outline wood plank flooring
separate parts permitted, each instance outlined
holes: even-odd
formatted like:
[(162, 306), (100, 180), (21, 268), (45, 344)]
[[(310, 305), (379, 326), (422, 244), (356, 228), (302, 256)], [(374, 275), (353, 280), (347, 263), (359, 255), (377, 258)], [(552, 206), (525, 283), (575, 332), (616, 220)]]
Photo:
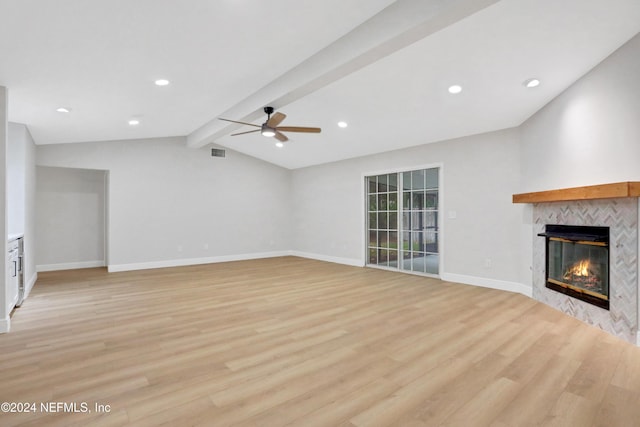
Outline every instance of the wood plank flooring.
[[(0, 402), (37, 403), (35, 413), (0, 413), (0, 426), (358, 426), (496, 426), (628, 427), (640, 425), (640, 349), (521, 295), (445, 282), (433, 279), (367, 268), (358, 268), (292, 257), (108, 274), (104, 269), (41, 273), (30, 298), (12, 316), (12, 333), (0, 335)], [(43, 412), (41, 403), (52, 404), (58, 412)], [(76, 403), (76, 413), (56, 405)]]

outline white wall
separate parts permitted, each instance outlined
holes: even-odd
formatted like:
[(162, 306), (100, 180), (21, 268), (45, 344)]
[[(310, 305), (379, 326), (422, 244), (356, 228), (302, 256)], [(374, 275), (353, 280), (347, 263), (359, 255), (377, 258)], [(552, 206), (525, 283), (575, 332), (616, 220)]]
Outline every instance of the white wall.
[[(442, 164), (444, 176), (441, 186), (444, 210), (442, 230), (444, 269), (442, 277), (460, 281), (508, 287), (531, 282), (523, 275), (519, 239), (522, 229), (523, 207), (510, 203), (519, 181), (519, 156), (518, 129), (509, 129), (359, 158), (296, 170), (292, 174), (294, 225), (293, 249), (298, 253), (323, 259), (331, 259), (360, 265), (364, 263), (364, 228), (363, 175), (399, 169), (417, 168), (432, 164)], [(456, 219), (448, 218), (449, 211), (456, 211)], [(491, 267), (484, 266), (487, 259), (491, 259)]]
[(105, 230), (106, 226), (105, 203), (105, 189), (106, 175), (105, 171), (50, 167), (38, 167), (36, 185), (37, 190), (36, 197), (36, 261), (39, 271), (105, 266)]
[(26, 177), (25, 170), (27, 145), (24, 134), (27, 128), (23, 125), (14, 123), (8, 123), (7, 184), (7, 204), (8, 230), (9, 234), (20, 234), (24, 233), (25, 223), (25, 185)]
[(637, 35), (572, 86), (529, 119), (521, 127), (521, 153), (522, 175), (518, 192), (540, 191), (570, 187), (628, 181), (640, 181), (640, 35)]
[(24, 254), (24, 264), (23, 268), (26, 292), (30, 291), (37, 278), (35, 263), (35, 185), (35, 144), (26, 126), (18, 123), (8, 123), (8, 182), (7, 195), (8, 203), (7, 210), (9, 234), (23, 234)]
[[(0, 85), (0, 187), (3, 191), (2, 197), (0, 197), (0, 237), (4, 242), (4, 257), (6, 257), (7, 251), (8, 226), (7, 213), (7, 169), (8, 135), (8, 90), (4, 87)], [(8, 292), (7, 281), (8, 283), (8, 271), (6, 262), (0, 262), (0, 277), (2, 281), (0, 289), (0, 332), (7, 332), (10, 328), (10, 324), (9, 311), (7, 310)]]
[(25, 147), (25, 205), (24, 238), (23, 242), (24, 246), (24, 277), (26, 290), (26, 294), (28, 295), (37, 279), (35, 256), (35, 246), (36, 232), (35, 227), (36, 205), (36, 146), (34, 140), (25, 125), (23, 135)]
[(37, 147), (37, 163), (41, 166), (67, 167), (103, 170), (109, 171), (108, 194), (108, 262), (111, 270), (157, 267), (282, 254), (290, 248), (289, 234), (290, 224), (290, 171), (227, 149), (226, 158), (211, 157), (209, 150), (185, 148), (185, 138), (159, 138), (145, 140), (49, 145), (42, 145)]
[[(640, 181), (640, 79), (640, 35), (637, 35), (530, 118), (520, 126), (521, 163), (521, 175), (517, 193), (628, 181)], [(521, 250), (523, 261), (529, 265), (523, 268), (523, 273), (532, 264), (534, 239), (540, 239), (533, 234), (531, 207), (526, 205), (522, 221)]]

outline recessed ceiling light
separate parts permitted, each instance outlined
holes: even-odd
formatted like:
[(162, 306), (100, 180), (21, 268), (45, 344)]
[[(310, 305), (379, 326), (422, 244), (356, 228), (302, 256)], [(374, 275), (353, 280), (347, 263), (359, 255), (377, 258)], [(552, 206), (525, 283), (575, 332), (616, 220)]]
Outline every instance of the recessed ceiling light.
[(523, 83), (524, 86), (528, 88), (533, 88), (539, 86), (541, 82), (537, 79), (535, 78), (532, 78), (525, 80)]
[(344, 128), (348, 127), (348, 124), (346, 122), (342, 121), (338, 122), (337, 124), (340, 128)]
[(140, 122), (140, 121), (136, 119), (132, 119), (128, 121), (128, 124), (132, 126), (135, 126), (139, 124)]
[(457, 94), (461, 92), (462, 91), (462, 87), (458, 85), (453, 85), (448, 88), (449, 93), (453, 94)]
[(69, 108), (64, 107), (60, 107), (56, 109), (57, 112), (64, 113), (68, 113), (72, 110)]
[(163, 79), (158, 79), (157, 81), (156, 79), (154, 83), (158, 86), (166, 86), (170, 84), (169, 80)]
[(284, 144), (281, 142), (279, 141), (275, 143), (276, 147), (280, 148), (284, 147)]

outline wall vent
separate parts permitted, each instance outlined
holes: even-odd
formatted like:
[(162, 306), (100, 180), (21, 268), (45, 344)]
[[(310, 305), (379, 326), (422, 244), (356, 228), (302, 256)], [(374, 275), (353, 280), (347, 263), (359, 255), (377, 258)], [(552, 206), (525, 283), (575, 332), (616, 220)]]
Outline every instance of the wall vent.
[(211, 155), (214, 157), (225, 157), (225, 150), (221, 149), (212, 148), (211, 151)]

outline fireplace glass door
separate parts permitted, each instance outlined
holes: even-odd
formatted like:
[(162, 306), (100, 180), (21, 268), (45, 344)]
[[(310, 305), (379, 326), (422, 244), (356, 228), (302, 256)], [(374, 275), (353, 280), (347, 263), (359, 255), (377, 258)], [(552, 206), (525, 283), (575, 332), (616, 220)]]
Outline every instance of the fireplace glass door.
[[(547, 287), (583, 300), (607, 309), (609, 308), (609, 250), (608, 233), (606, 238), (587, 234), (579, 235), (575, 233), (577, 226), (565, 231), (566, 235), (560, 236), (556, 225), (554, 231), (547, 230), (547, 266), (546, 273)], [(581, 227), (579, 231), (583, 231), (585, 227)]]

